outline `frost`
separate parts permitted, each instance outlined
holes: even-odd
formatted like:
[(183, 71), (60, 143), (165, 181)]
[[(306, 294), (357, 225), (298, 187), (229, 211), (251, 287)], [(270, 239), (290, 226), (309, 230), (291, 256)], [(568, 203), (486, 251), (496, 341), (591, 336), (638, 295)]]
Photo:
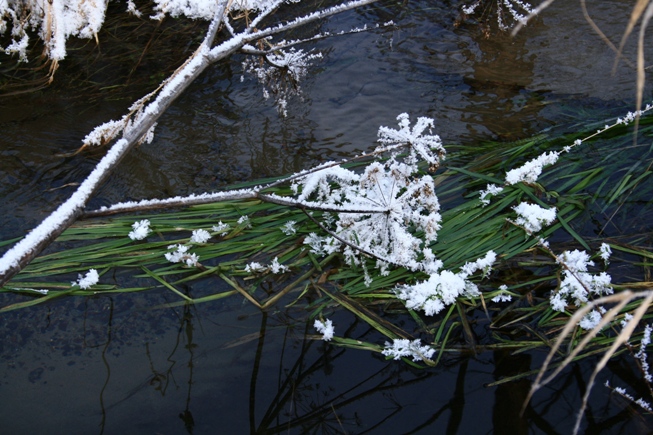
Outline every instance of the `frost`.
[(503, 188), (498, 186), (494, 184), (488, 184), (486, 188), (486, 190), (483, 190), (479, 192), (480, 198), (480, 200), (483, 206), (486, 206), (490, 204), (490, 200), (487, 197), (490, 195), (495, 196), (503, 191)]
[(148, 236), (151, 231), (149, 227), (150, 221), (146, 219), (139, 221), (135, 222), (132, 225), (133, 230), (128, 234), (128, 237), (133, 240), (143, 240)]
[(505, 302), (510, 302), (512, 299), (512, 295), (509, 294), (507, 286), (504, 284), (499, 287), (499, 291), (501, 292), (491, 299), (491, 300), (496, 303)]
[[(423, 270), (431, 262), (428, 244), (436, 240), (441, 220), (433, 178), (428, 175), (418, 176), (417, 161), (423, 157), (434, 166), (444, 152), (438, 136), (423, 136), (424, 130), (433, 122), (422, 117), (411, 131), (408, 123), (408, 118), (405, 114), (399, 116), (401, 130), (392, 130), (384, 126), (379, 129), (380, 142), (387, 146), (382, 149), (395, 150), (384, 163), (376, 161), (368, 165), (361, 174), (339, 166), (327, 165), (306, 175), (296, 181), (298, 194), (296, 201), (305, 208), (334, 212), (323, 219), (323, 225), (330, 235), (323, 237), (311, 233), (304, 241), (317, 255), (327, 255), (342, 247), (344, 255), (350, 263), (361, 264), (361, 255), (373, 256), (384, 269), (389, 264), (415, 270)], [(409, 154), (402, 160), (398, 159), (396, 148), (388, 148), (399, 143), (409, 147)]]
[(80, 273), (78, 276), (78, 280), (71, 283), (72, 286), (78, 285), (80, 289), (88, 289), (99, 282), (99, 275), (96, 269), (90, 269), (83, 277)]
[(205, 243), (211, 238), (211, 234), (207, 231), (203, 229), (193, 230), (192, 235), (190, 241), (192, 243), (196, 243), (201, 244)]
[(512, 208), (518, 214), (518, 218), (513, 222), (522, 227), (530, 234), (538, 232), (542, 229), (543, 225), (549, 225), (556, 219), (556, 208), (545, 209), (539, 206), (539, 205), (523, 202)]
[[(533, 13), (534, 9), (530, 3), (520, 0), (496, 0), (496, 11), (497, 21), (500, 29), (505, 31), (514, 26), (515, 23), (526, 24), (526, 15)], [(476, 13), (478, 8), (481, 4), (486, 5), (487, 3), (480, 0), (478, 0), (462, 6), (461, 10), (466, 15), (472, 15)], [(479, 13), (486, 13), (488, 8), (482, 7)]]
[(274, 274), (279, 274), (289, 272), (290, 270), (286, 265), (280, 264), (278, 259), (276, 256), (268, 267), (260, 263), (256, 262), (252, 262), (246, 265), (244, 270), (249, 273), (254, 274), (259, 273), (263, 273), (269, 271)]
[(598, 325), (602, 318), (601, 314), (597, 310), (593, 310), (587, 314), (579, 323), (580, 327), (586, 330), (592, 330)]
[(219, 225), (213, 225), (212, 230), (220, 235), (226, 234), (230, 229), (230, 225), (226, 224), (221, 221), (217, 224)]
[(430, 316), (438, 313), (447, 306), (453, 304), (459, 296), (475, 297), (480, 294), (477, 286), (468, 279), (470, 275), (478, 270), (483, 270), (484, 274), (489, 273), (492, 264), (496, 259), (496, 254), (490, 250), (486, 256), (471, 263), (466, 263), (457, 274), (447, 270), (431, 273), (428, 280), (412, 285), (406, 285), (395, 288), (395, 292), (398, 298), (404, 300), (408, 309), (422, 309), (425, 314)]
[(610, 245), (606, 244), (607, 243), (602, 243), (600, 247), (599, 254), (599, 255), (603, 260), (606, 265), (609, 263), (609, 260), (612, 253)]
[(244, 270), (249, 273), (261, 273), (267, 271), (267, 267), (257, 262), (252, 262), (248, 264), (247, 264)]
[(564, 311), (566, 306), (572, 303), (576, 306), (579, 307), (587, 303), (591, 295), (598, 296), (608, 295), (614, 293), (611, 284), (611, 276), (603, 272), (596, 274), (592, 274), (588, 272), (588, 267), (594, 265), (589, 256), (585, 251), (572, 250), (563, 252), (556, 261), (564, 266), (562, 273), (563, 278), (557, 292), (551, 296), (550, 302), (553, 309), (557, 311)]
[(433, 128), (434, 122), (432, 118), (419, 117), (417, 122), (411, 130), (410, 126), (409, 115), (406, 113), (402, 113), (397, 118), (400, 127), (399, 131), (388, 127), (380, 127), (378, 133), (378, 142), (385, 145), (410, 144), (409, 155), (406, 159), (406, 163), (410, 164), (414, 164), (421, 158), (429, 164), (432, 169), (437, 168), (441, 159), (443, 159), (446, 153), (439, 136), (435, 135), (425, 135), (424, 130)]
[(382, 354), (388, 357), (392, 357), (393, 359), (398, 360), (403, 357), (412, 357), (413, 361), (420, 361), (431, 358), (435, 351), (435, 349), (428, 345), (422, 346), (421, 344), (421, 340), (418, 339), (411, 341), (407, 339), (394, 339), (393, 343), (385, 342), (385, 348), (382, 350)]
[(289, 236), (295, 234), (297, 230), (296, 230), (295, 226), (296, 222), (292, 220), (289, 221), (281, 227), (281, 230), (284, 234)]
[(275, 257), (270, 265), (270, 271), (274, 274), (278, 274), (283, 273), (291, 271), (290, 270), (287, 266), (280, 264), (277, 257)]
[(302, 94), (301, 93), (300, 81), (308, 74), (308, 69), (313, 61), (322, 58), (322, 53), (317, 53), (306, 52), (292, 48), (287, 51), (280, 49), (272, 53), (265, 55), (267, 63), (265, 64), (260, 63), (258, 59), (248, 59), (242, 64), (245, 71), (256, 76), (260, 84), (267, 87), (264, 91), (264, 98), (269, 98), (270, 92), (274, 95), (279, 113), (284, 116), (287, 116), (287, 106), (288, 98)]
[(559, 152), (551, 152), (547, 153), (544, 153), (535, 159), (529, 161), (522, 166), (514, 169), (506, 173), (506, 177), (505, 180), (508, 185), (512, 185), (521, 182), (531, 184), (536, 182), (542, 171), (544, 166), (554, 164), (557, 160), (559, 156)]
[(200, 257), (193, 253), (189, 253), (189, 247), (181, 244), (167, 246), (169, 250), (174, 249), (175, 251), (164, 254), (165, 258), (172, 263), (183, 263), (190, 267), (194, 267), (198, 265), (199, 258)]
[(237, 223), (245, 228), (251, 228), (251, 223), (249, 217), (246, 215), (242, 215), (237, 221)]
[(331, 320), (327, 319), (323, 321), (316, 319), (314, 323), (314, 327), (317, 331), (323, 335), (321, 340), (329, 341), (333, 338), (334, 334), (334, 328)]

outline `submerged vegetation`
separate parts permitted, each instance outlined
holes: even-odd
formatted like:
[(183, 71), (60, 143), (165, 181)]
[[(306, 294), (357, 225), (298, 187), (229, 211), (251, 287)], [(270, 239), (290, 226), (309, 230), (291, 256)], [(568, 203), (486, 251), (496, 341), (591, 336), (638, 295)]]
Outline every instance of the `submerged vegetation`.
[[(444, 146), (437, 134), (437, 120), (398, 115), (398, 127), (380, 127), (375, 150), (345, 161), (331, 162), (285, 177), (240, 185), (224, 192), (124, 203), (92, 211), (84, 210), (89, 196), (132, 146), (151, 140), (158, 116), (208, 64), (224, 59), (236, 51), (253, 56), (244, 64), (274, 96), (280, 113), (285, 115), (289, 97), (299, 93), (299, 81), (319, 54), (297, 50), (293, 46), (331, 36), (322, 34), (306, 39), (271, 43), (271, 36), (315, 20), (310, 12), (297, 19), (265, 27), (262, 21), (284, 2), (259, 2), (260, 9), (221, 1), (219, 9), (175, 10), (172, 3), (156, 2), (161, 14), (183, 14), (212, 21), (205, 39), (195, 53), (153, 92), (135, 103), (124, 118), (101, 125), (86, 137), (84, 147), (105, 145), (117, 139), (107, 156), (57, 217), (25, 239), (0, 242), (0, 248), (15, 244), (0, 261), (4, 305), (0, 313), (45, 303), (55, 298), (104, 295), (164, 289), (176, 299), (165, 306), (208, 303), (227, 297), (240, 297), (261, 309), (291, 305), (305, 310), (307, 322), (318, 332), (313, 337), (335, 345), (376, 352), (419, 368), (436, 366), (451, 355), (499, 350), (519, 353), (541, 348), (550, 352), (532, 388), (531, 395), (574, 360), (603, 354), (585, 392), (584, 407), (596, 374), (615, 353), (631, 352), (650, 388), (651, 377), (646, 350), (650, 342), (653, 281), (650, 276), (653, 151), (650, 106), (599, 125), (577, 125), (571, 134), (546, 133), (520, 142)], [(378, 331), (378, 342), (364, 342), (346, 335), (329, 317), (343, 308)], [(513, 7), (517, 6), (529, 14), (538, 12), (524, 2), (496, 2), (501, 28), (528, 20)], [(54, 64), (65, 57), (65, 37), (48, 33), (53, 39), (43, 38)], [(653, 397), (639, 398), (613, 384), (615, 391), (649, 413)], [(325, 16), (373, 2), (361, 0), (322, 10)], [(468, 16), (495, 2), (474, 2), (462, 10)], [(535, 374), (528, 372), (497, 380), (501, 383)], [(94, 34), (100, 27), (76, 29), (78, 35)], [(14, 46), (19, 55), (27, 42)], [(224, 41), (213, 44), (220, 30)]]

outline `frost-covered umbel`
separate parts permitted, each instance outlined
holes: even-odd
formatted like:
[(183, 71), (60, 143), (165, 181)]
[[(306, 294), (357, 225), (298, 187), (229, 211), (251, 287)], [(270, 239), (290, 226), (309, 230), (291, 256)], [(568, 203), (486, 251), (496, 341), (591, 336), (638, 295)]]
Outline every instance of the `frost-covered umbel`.
[(281, 49), (265, 56), (265, 64), (259, 59), (247, 59), (243, 64), (244, 70), (256, 76), (260, 84), (264, 86), (263, 94), (265, 99), (269, 98), (271, 92), (275, 100), (279, 113), (287, 117), (288, 98), (301, 95), (300, 81), (308, 74), (308, 68), (313, 60), (322, 58), (321, 53), (309, 53), (291, 48), (287, 51)]
[(408, 114), (398, 116), (400, 123), (399, 131), (382, 126), (379, 132), (379, 140), (383, 145), (378, 151), (402, 144), (408, 145), (408, 155), (400, 161), (397, 148), (385, 162), (374, 162), (368, 165), (362, 174), (337, 166), (330, 166), (311, 173), (293, 185), (294, 191), (298, 193), (297, 202), (309, 208), (337, 213), (333, 215), (326, 212), (322, 225), (330, 234), (326, 236), (310, 235), (305, 242), (311, 246), (313, 252), (324, 255), (337, 251), (344, 246), (344, 254), (352, 263), (361, 264), (361, 254), (374, 256), (383, 275), (389, 264), (406, 267), (412, 270), (425, 270), (426, 264), (433, 261), (433, 255), (427, 244), (436, 240), (441, 221), (440, 208), (432, 177), (428, 175), (418, 176), (418, 162), (423, 160), (436, 167), (445, 152), (437, 135), (424, 134), (426, 129), (432, 127), (433, 121), (426, 118), (419, 118), (415, 127), (410, 130)]

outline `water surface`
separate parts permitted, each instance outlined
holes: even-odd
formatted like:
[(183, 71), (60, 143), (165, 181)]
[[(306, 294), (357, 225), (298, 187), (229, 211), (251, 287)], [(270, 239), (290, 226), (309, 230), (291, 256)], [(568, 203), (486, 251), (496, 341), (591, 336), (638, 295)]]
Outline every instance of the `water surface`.
[[(282, 309), (263, 314), (237, 297), (195, 307), (152, 309), (175, 298), (160, 290), (146, 294), (67, 299), (2, 315), (0, 349), (0, 420), (6, 433), (278, 433), (564, 433), (570, 431), (591, 364), (576, 365), (536, 396), (523, 418), (518, 412), (531, 384), (525, 380), (490, 388), (484, 386), (502, 377), (540, 367), (544, 353), (517, 355), (494, 353), (446, 357), (437, 369), (417, 370), (363, 351), (341, 349), (307, 338), (306, 312)], [(206, 71), (160, 120), (154, 142), (135, 148), (92, 201), (93, 208), (118, 201), (179, 195), (218, 189), (235, 182), (290, 173), (324, 161), (350, 156), (373, 147), (379, 125), (395, 126), (398, 113), (433, 117), (444, 143), (463, 145), (482, 140), (508, 141), (528, 137), (554, 125), (560, 128), (619, 114), (635, 102), (635, 71), (622, 62), (612, 75), (613, 55), (587, 25), (576, 2), (557, 1), (542, 17), (528, 25), (516, 38), (494, 32), (488, 39), (472, 20), (456, 27), (456, 3), (415, 1), (381, 4), (320, 22), (322, 30), (337, 30), (395, 20), (392, 28), (325, 40), (314, 47), (325, 54), (302, 84), (303, 97), (292, 100), (287, 118), (281, 117), (251, 75), (242, 80), (242, 55)], [(75, 151), (92, 127), (124, 114), (130, 97), (94, 90), (92, 99), (80, 96), (64, 61), (56, 85), (41, 92), (0, 101), (0, 151), (1, 239), (16, 237), (35, 225), (73, 191), (69, 184), (81, 182), (104, 152), (100, 149), (65, 158), (58, 154)], [(588, 432), (647, 432), (644, 419), (633, 415), (605, 389), (597, 387), (585, 422)], [(591, 6), (591, 12), (606, 34), (617, 41), (627, 19), (630, 2), (612, 0)], [(380, 343), (383, 338), (345, 312), (332, 314), (339, 335)], [(603, 373), (599, 383), (608, 378), (644, 394), (628, 360), (617, 360)], [(632, 43), (625, 52), (632, 58)]]

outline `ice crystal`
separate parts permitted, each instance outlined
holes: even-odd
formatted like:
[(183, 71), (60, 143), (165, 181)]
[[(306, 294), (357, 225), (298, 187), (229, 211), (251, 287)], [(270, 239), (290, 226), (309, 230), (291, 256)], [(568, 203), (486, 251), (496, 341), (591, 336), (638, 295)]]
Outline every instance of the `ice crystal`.
[(508, 289), (506, 285), (504, 284), (499, 287), (500, 293), (495, 296), (491, 300), (496, 303), (503, 302), (509, 302), (513, 299), (511, 295), (507, 293)]
[(524, 202), (512, 208), (518, 214), (518, 218), (513, 222), (522, 227), (530, 234), (535, 233), (540, 231), (544, 225), (549, 225), (556, 219), (556, 208), (545, 209), (536, 204), (532, 204)]
[(611, 286), (611, 276), (603, 272), (597, 274), (593, 274), (588, 271), (589, 266), (593, 266), (594, 262), (590, 260), (589, 255), (584, 251), (575, 250), (563, 252), (557, 259), (558, 263), (562, 264), (564, 268), (562, 272), (563, 279), (557, 292), (551, 296), (550, 302), (553, 309), (557, 311), (564, 311), (566, 306), (572, 303), (578, 308), (588, 302), (590, 296), (600, 296), (612, 294), (613, 290)]
[(489, 195), (493, 196), (497, 195), (503, 191), (503, 188), (498, 186), (494, 184), (488, 184), (485, 190), (483, 190), (479, 192), (480, 198), (480, 200), (483, 206), (486, 206), (490, 204), (490, 200), (488, 198)]
[(329, 341), (333, 338), (334, 334), (334, 328), (331, 320), (327, 319), (323, 321), (316, 319), (314, 323), (314, 327), (317, 331), (323, 335), (321, 340)]
[(296, 222), (292, 220), (291, 220), (287, 222), (281, 227), (281, 230), (284, 234), (289, 236), (295, 234), (297, 230), (295, 229)]
[(609, 264), (609, 260), (612, 253), (610, 245), (606, 244), (607, 243), (602, 243), (600, 247), (599, 254), (599, 255), (603, 260), (606, 265)]
[(420, 361), (431, 358), (435, 351), (435, 349), (427, 345), (421, 346), (421, 340), (417, 339), (412, 341), (407, 339), (394, 339), (392, 343), (386, 342), (385, 347), (382, 351), (382, 354), (388, 357), (392, 357), (393, 359), (398, 360), (403, 357), (411, 357), (415, 361)]
[(211, 234), (207, 231), (203, 229), (199, 229), (197, 230), (193, 230), (192, 235), (190, 241), (192, 243), (196, 243), (201, 244), (205, 243), (211, 238)]
[(128, 237), (133, 240), (140, 240), (144, 239), (148, 236), (151, 231), (149, 227), (150, 221), (146, 219), (139, 221), (135, 222), (132, 225), (133, 230), (128, 234)]
[(220, 235), (226, 234), (230, 229), (230, 225), (226, 224), (221, 221), (218, 224), (213, 226), (212, 230)]
[(290, 270), (287, 266), (280, 264), (278, 259), (279, 258), (275, 257), (270, 265), (270, 271), (274, 274), (278, 274), (283, 273), (291, 271)]
[(193, 253), (189, 253), (189, 247), (185, 245), (178, 244), (168, 246), (168, 250), (174, 249), (174, 252), (169, 252), (164, 255), (167, 260), (172, 263), (183, 263), (187, 265), (185, 266), (192, 267), (197, 266), (199, 260), (199, 256)]
[(544, 166), (554, 164), (557, 160), (559, 156), (559, 152), (547, 152), (549, 153), (544, 153), (538, 157), (525, 163), (525, 164), (506, 173), (505, 181), (509, 185), (515, 184), (519, 182), (524, 182), (530, 184), (535, 183), (542, 172)]
[(256, 262), (252, 262), (248, 264), (247, 264), (244, 270), (249, 273), (261, 273), (267, 271), (268, 268), (260, 263)]
[(275, 99), (279, 113), (284, 116), (287, 116), (287, 108), (288, 98), (300, 95), (301, 93), (300, 81), (308, 74), (308, 69), (313, 61), (322, 58), (321, 53), (312, 53), (292, 48), (286, 51), (281, 49), (266, 55), (266, 63), (259, 62), (259, 59), (248, 59), (242, 64), (245, 71), (256, 76), (259, 82), (266, 87), (264, 90), (264, 98), (269, 98), (271, 92)]
[(480, 294), (477, 286), (468, 279), (470, 275), (481, 269), (485, 275), (489, 272), (491, 265), (496, 259), (496, 254), (491, 250), (486, 256), (471, 263), (466, 263), (457, 274), (449, 270), (438, 271), (431, 273), (428, 280), (411, 285), (398, 286), (395, 290), (397, 297), (405, 301), (407, 309), (423, 310), (425, 314), (430, 316), (438, 313), (447, 306), (453, 304), (460, 296), (475, 297)]
[(88, 289), (99, 282), (99, 275), (96, 269), (90, 269), (83, 277), (80, 273), (78, 276), (78, 280), (71, 283), (73, 286), (77, 285), (81, 289)]
[(249, 217), (246, 215), (242, 215), (237, 221), (237, 223), (245, 228), (251, 228), (251, 223)]
[(414, 270), (424, 270), (426, 264), (420, 260), (431, 256), (428, 244), (436, 240), (441, 220), (433, 177), (426, 175), (418, 176), (417, 161), (422, 158), (435, 165), (443, 151), (438, 136), (423, 136), (424, 131), (433, 121), (421, 118), (415, 128), (410, 129), (407, 114), (399, 116), (401, 130), (392, 130), (384, 126), (379, 130), (380, 142), (386, 145), (406, 144), (411, 150), (403, 161), (393, 154), (384, 162), (373, 162), (366, 167), (362, 174), (337, 166), (330, 166), (308, 174), (297, 182), (299, 194), (297, 198), (298, 203), (307, 207), (339, 212), (322, 223), (332, 235), (323, 237), (311, 233), (305, 240), (315, 254), (326, 255), (340, 248), (344, 241), (343, 255), (354, 264), (361, 264), (361, 253), (370, 254), (380, 260), (379, 265), (386, 268), (388, 264), (402, 266)]
[(579, 323), (579, 326), (583, 329), (588, 330), (592, 330), (598, 325), (602, 318), (601, 314), (597, 310), (593, 310), (583, 317)]

